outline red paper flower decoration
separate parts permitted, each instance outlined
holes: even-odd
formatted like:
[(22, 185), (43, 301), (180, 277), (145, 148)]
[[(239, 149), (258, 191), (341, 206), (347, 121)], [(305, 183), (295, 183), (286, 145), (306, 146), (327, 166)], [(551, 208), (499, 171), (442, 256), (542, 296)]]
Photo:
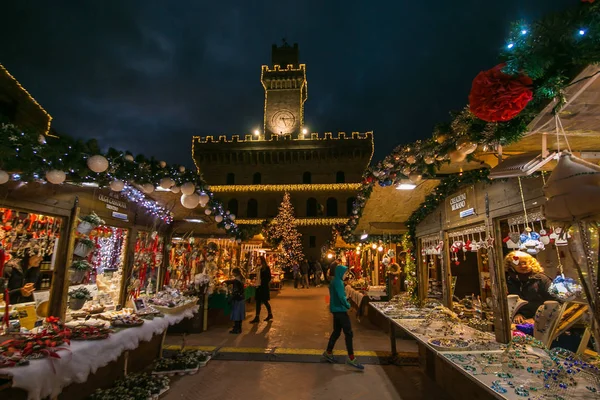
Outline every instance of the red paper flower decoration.
[(480, 72), (473, 81), (471, 91), (469, 97), (470, 109), (475, 116), (485, 121), (492, 122), (507, 121), (518, 115), (533, 98), (533, 93), (530, 87), (532, 80), (525, 75), (513, 76), (501, 72), (506, 64), (501, 64), (489, 70)]
[(586, 2), (587, 2), (591, 4), (595, 2), (595, 0), (580, 0), (585, 3)]

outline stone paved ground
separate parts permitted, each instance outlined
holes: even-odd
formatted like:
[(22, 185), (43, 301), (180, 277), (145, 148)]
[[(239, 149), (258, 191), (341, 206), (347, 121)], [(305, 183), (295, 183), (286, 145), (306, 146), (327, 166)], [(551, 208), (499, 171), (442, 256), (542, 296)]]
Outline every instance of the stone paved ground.
[[(278, 399), (302, 400), (307, 399), (337, 400), (371, 399), (384, 400), (393, 399), (424, 400), (428, 399), (445, 400), (445, 395), (417, 367), (367, 364), (365, 372), (357, 372), (343, 364), (344, 356), (338, 357), (339, 364), (331, 365), (321, 361), (319, 356), (288, 358), (288, 360), (304, 360), (299, 362), (268, 361), (264, 357), (259, 361), (254, 361), (253, 352), (269, 351), (296, 354), (320, 354), (327, 342), (331, 328), (331, 318), (326, 301), (327, 288), (313, 288), (306, 290), (297, 290), (287, 287), (271, 300), (275, 320), (270, 323), (262, 322), (258, 325), (251, 325), (247, 322), (254, 317), (254, 305), (248, 305), (243, 335), (228, 335), (229, 326), (213, 326), (201, 334), (187, 335), (185, 341), (188, 346), (204, 346), (240, 351), (227, 361), (213, 360), (196, 375), (175, 378), (171, 385), (171, 390), (164, 396), (164, 400), (191, 399), (263, 400)], [(389, 339), (387, 335), (364, 318), (360, 323), (356, 320), (356, 314), (352, 313), (355, 350), (360, 351), (389, 351)], [(417, 348), (413, 341), (397, 340), (398, 351), (416, 354)], [(181, 344), (181, 336), (169, 335), (166, 344)], [(343, 355), (343, 334), (335, 348)], [(266, 317), (264, 309), (261, 318)]]

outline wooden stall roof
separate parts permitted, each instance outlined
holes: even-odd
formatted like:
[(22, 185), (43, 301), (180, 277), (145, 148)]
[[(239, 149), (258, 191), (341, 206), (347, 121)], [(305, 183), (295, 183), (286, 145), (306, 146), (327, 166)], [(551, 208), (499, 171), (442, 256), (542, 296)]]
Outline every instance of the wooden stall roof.
[(438, 179), (423, 180), (414, 190), (399, 190), (393, 185), (382, 187), (374, 184), (373, 191), (364, 208), (362, 216), (354, 232), (355, 234), (359, 234), (365, 231), (369, 234), (375, 235), (392, 234), (399, 234), (407, 232), (405, 222), (410, 216), (421, 204), (427, 195), (431, 193), (440, 182)]

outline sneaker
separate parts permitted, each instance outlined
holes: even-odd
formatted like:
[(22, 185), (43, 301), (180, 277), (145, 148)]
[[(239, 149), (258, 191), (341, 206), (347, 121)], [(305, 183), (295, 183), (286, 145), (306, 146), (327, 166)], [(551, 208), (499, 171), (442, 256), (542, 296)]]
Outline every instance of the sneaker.
[(331, 363), (335, 363), (335, 359), (333, 355), (334, 354), (330, 354), (326, 351), (322, 354), (326, 361), (330, 362)]
[(364, 365), (360, 364), (355, 357), (352, 361), (349, 357), (348, 359), (347, 357), (346, 364), (353, 367), (358, 370), (363, 371), (364, 369)]

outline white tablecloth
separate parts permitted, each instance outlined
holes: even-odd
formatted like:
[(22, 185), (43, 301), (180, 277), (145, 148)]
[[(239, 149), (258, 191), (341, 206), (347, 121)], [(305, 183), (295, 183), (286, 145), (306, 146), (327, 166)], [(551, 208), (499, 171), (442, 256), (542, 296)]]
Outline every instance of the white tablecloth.
[(48, 397), (55, 397), (67, 386), (72, 383), (81, 383), (87, 381), (89, 375), (94, 373), (99, 369), (118, 359), (123, 352), (137, 348), (141, 341), (149, 341), (156, 334), (161, 334), (171, 325), (177, 324), (184, 319), (191, 317), (198, 311), (197, 307), (178, 314), (166, 315), (162, 318), (155, 318), (151, 321), (147, 321), (140, 327), (123, 329), (104, 340), (92, 341), (73, 341), (70, 346), (64, 346), (65, 350), (58, 351), (60, 359), (48, 358), (32, 361), (27, 366), (2, 369), (2, 372), (13, 376), (13, 387), (23, 389), (28, 392), (28, 400), (38, 400)]

